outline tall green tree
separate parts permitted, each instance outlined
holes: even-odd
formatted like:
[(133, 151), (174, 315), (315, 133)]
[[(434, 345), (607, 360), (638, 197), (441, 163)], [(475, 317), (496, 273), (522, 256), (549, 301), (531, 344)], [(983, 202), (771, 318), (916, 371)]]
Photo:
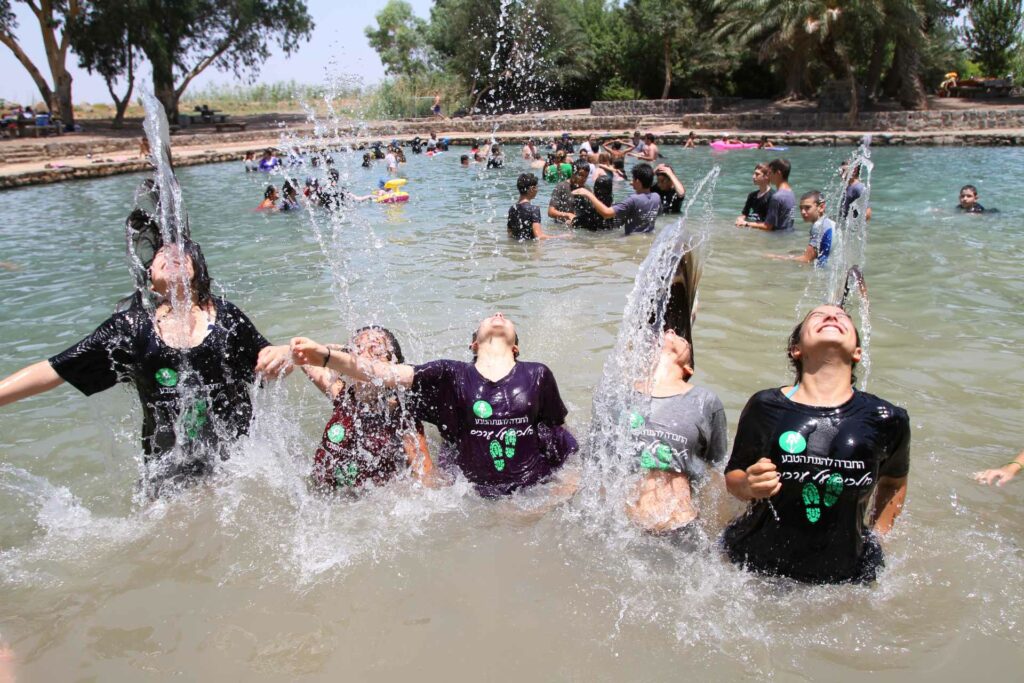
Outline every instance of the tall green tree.
[(964, 38), (974, 60), (980, 65), (987, 75), (1001, 77), (1007, 74), (1014, 59), (1022, 44), (1022, 26), (1024, 26), (1024, 4), (1019, 0), (979, 0), (971, 4), (967, 17), (969, 24), (964, 31)]
[(72, 96), (72, 77), (66, 66), (67, 53), (70, 46), (69, 23), (73, 22), (81, 11), (82, 6), (79, 0), (16, 0), (29, 8), (39, 27), (52, 81), (52, 86), (25, 52), (17, 32), (19, 27), (13, 11), (12, 0), (0, 0), (0, 42), (9, 48), (17, 59), (28, 72), (52, 114), (59, 117), (66, 125), (74, 125), (74, 115)]
[(211, 66), (251, 80), (268, 56), (272, 39), (286, 55), (295, 52), (301, 41), (309, 39), (314, 24), (303, 0), (123, 0), (133, 28), (127, 33), (151, 64), (155, 94), (172, 120), (176, 119), (179, 100), (194, 78)]
[[(115, 106), (114, 128), (122, 128), (126, 109), (130, 102), (135, 83), (136, 64), (138, 60), (137, 38), (135, 34), (137, 27), (128, 4), (119, 0), (92, 0), (70, 26), (72, 48), (78, 57), (80, 67), (103, 77)], [(125, 92), (119, 96), (114, 85), (120, 80), (125, 81)]]
[(425, 32), (428, 23), (414, 14), (411, 5), (403, 0), (388, 0), (387, 4), (376, 16), (377, 27), (366, 27), (365, 34), (371, 47), (378, 53), (387, 73), (393, 75), (401, 75), (413, 78), (428, 70), (429, 64)]

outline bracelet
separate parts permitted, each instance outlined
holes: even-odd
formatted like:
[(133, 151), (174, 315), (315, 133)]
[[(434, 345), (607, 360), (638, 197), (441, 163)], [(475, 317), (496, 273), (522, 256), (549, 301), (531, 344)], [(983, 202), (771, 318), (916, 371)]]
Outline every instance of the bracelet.
[(1003, 467), (1006, 467), (1012, 465), (1016, 465), (1022, 470), (1024, 470), (1024, 463), (1022, 463), (1016, 460), (1014, 460), (1009, 462)]
[(330, 347), (326, 347), (328, 352), (326, 356), (322, 367), (326, 368), (331, 357), (331, 351)]

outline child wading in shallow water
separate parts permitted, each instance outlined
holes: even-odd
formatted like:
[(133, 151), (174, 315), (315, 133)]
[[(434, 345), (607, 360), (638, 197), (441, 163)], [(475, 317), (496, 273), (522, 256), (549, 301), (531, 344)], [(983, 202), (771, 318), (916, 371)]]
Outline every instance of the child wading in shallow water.
[[(396, 390), (379, 387), (371, 383), (346, 382), (328, 368), (305, 365), (301, 368), (308, 378), (333, 401), (334, 410), (324, 429), (321, 443), (315, 454), (312, 476), (315, 485), (324, 490), (357, 488), (369, 482), (379, 485), (386, 483), (408, 469), (425, 482), (430, 480), (433, 468), (422, 426), (401, 400)], [(331, 346), (331, 353), (347, 352), (363, 360), (402, 364), (404, 358), (397, 340), (388, 329), (376, 326), (368, 326), (356, 331), (351, 339), (349, 347)]]

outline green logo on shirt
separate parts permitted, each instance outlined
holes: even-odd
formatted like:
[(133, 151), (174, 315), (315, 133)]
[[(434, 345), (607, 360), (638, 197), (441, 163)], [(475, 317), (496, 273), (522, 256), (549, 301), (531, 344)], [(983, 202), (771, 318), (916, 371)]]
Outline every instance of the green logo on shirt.
[(514, 457), (518, 438), (515, 430), (509, 429), (505, 433), (501, 441), (497, 440), (492, 440), (489, 444), (489, 452), (491, 456), (495, 467), (498, 472), (503, 471), (505, 467), (505, 458), (510, 459)]
[(780, 447), (786, 452), (790, 454), (798, 454), (803, 452), (807, 446), (806, 440), (803, 435), (795, 431), (787, 431), (780, 436), (778, 442)]
[(333, 424), (327, 431), (327, 438), (333, 443), (337, 444), (343, 441), (346, 435), (345, 428), (339, 424)]
[(842, 475), (834, 472), (826, 481), (824, 485), (824, 496), (820, 495), (817, 486), (812, 482), (806, 483), (802, 490), (802, 498), (805, 505), (805, 510), (808, 521), (815, 524), (820, 518), (822, 513), (821, 506), (828, 508), (834, 505), (839, 499), (844, 486)]
[(339, 465), (334, 470), (335, 486), (354, 486), (357, 480), (359, 469), (357, 463), (349, 463), (343, 466)]
[(645, 469), (652, 469), (667, 470), (671, 467), (673, 451), (668, 445), (657, 442), (642, 451), (640, 461), (641, 467)]
[(632, 411), (629, 416), (629, 424), (631, 429), (638, 429), (644, 425), (645, 423), (644, 417), (638, 412)]
[(202, 427), (206, 425), (208, 421), (208, 406), (206, 400), (199, 400), (183, 413), (183, 425), (185, 433), (189, 439), (195, 439), (198, 435)]
[(177, 385), (178, 381), (178, 374), (174, 369), (168, 368), (160, 368), (155, 375), (156, 381), (161, 385), (165, 387), (173, 387)]
[(474, 403), (472, 408), (475, 415), (482, 419), (489, 419), (493, 413), (492, 407), (486, 400), (479, 400)]

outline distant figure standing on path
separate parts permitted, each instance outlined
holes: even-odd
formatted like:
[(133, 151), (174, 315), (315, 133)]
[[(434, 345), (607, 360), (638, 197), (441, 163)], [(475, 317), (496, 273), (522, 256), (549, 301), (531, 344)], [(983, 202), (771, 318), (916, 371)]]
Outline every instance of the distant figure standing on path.
[(432, 108), (433, 115), (436, 117), (444, 118), (441, 112), (441, 97), (439, 93), (434, 95), (434, 100)]

